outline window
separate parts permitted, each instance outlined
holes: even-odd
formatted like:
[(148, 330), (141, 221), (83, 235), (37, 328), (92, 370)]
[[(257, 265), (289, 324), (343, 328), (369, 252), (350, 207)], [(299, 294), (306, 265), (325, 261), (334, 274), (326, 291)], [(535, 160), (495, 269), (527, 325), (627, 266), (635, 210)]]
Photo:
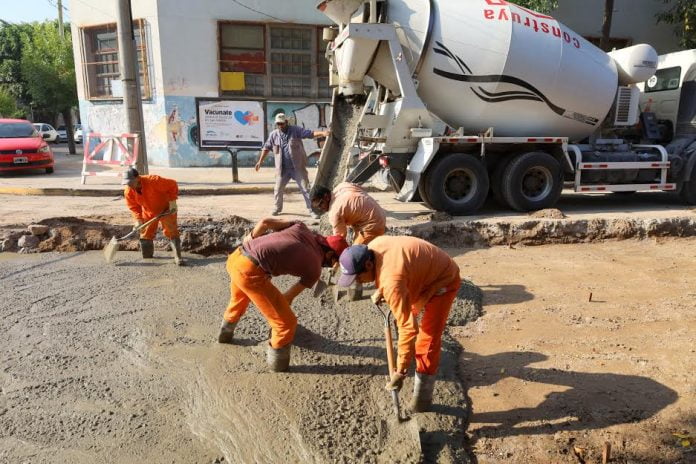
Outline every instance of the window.
[(674, 67), (670, 68), (666, 68), (657, 70), (654, 76), (651, 77), (645, 84), (645, 93), (656, 92), (661, 91), (679, 89), (680, 83), (681, 67)]
[[(330, 91), (328, 84), (328, 63), (324, 57), (326, 44), (321, 40), (321, 29), (315, 26), (275, 25), (220, 23), (220, 78), (222, 94), (267, 98), (330, 98)], [(236, 80), (230, 80), (233, 84), (223, 84), (224, 73), (239, 73)]]
[[(82, 30), (84, 64), (83, 64), (86, 83), (86, 92), (89, 100), (102, 99), (118, 99), (122, 98), (121, 76), (119, 66), (119, 59), (116, 23), (84, 28)], [(141, 94), (143, 99), (151, 99), (151, 88), (148, 71), (147, 50), (145, 36), (145, 23), (143, 19), (133, 21), (135, 36)]]

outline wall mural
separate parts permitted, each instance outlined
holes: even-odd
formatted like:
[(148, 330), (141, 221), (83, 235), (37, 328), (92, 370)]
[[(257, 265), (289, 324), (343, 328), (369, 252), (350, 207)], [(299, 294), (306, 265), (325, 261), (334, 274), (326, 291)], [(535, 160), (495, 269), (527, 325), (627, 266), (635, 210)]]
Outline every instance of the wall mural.
[[(226, 151), (199, 151), (195, 98), (191, 97), (170, 96), (143, 103), (149, 164), (160, 166), (179, 167), (197, 166), (206, 167), (231, 165), (231, 155)], [(291, 124), (313, 130), (324, 130), (329, 126), (331, 115), (330, 103), (305, 103), (267, 102), (266, 107), (267, 129), (269, 134), (273, 129), (275, 115), (282, 112), (287, 115)], [(123, 105), (110, 102), (104, 104), (80, 101), (80, 110), (85, 130), (112, 135), (126, 132)], [(309, 165), (315, 165), (321, 148), (315, 140), (307, 138), (304, 142), (305, 149), (310, 159)], [(240, 166), (253, 166), (258, 156), (258, 150), (240, 150), (238, 156)], [(270, 167), (273, 163), (272, 157), (268, 157), (266, 163)]]

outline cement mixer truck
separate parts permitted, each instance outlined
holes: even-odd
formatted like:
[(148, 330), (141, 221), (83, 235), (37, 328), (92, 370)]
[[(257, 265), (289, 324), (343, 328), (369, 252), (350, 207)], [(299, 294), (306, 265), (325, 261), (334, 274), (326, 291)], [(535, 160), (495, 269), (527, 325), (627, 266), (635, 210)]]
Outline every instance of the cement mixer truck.
[[(403, 201), (422, 201), (433, 209), (456, 214), (472, 214), (481, 207), (489, 194), (506, 206), (521, 212), (553, 207), (565, 186), (581, 192), (675, 191), (688, 203), (696, 204), (696, 123), (694, 119), (696, 99), (692, 98), (683, 116), (687, 134), (670, 141), (651, 108), (640, 109), (641, 92), (638, 84), (655, 79), (659, 56), (651, 46), (643, 44), (605, 53), (555, 19), (502, 0), (323, 0), (316, 6), (336, 24), (324, 31), (335, 97), (364, 102), (353, 142), (357, 161), (346, 179), (360, 184), (381, 171)], [(322, 178), (322, 164), (334, 154), (322, 153), (317, 183), (326, 185), (327, 179)]]

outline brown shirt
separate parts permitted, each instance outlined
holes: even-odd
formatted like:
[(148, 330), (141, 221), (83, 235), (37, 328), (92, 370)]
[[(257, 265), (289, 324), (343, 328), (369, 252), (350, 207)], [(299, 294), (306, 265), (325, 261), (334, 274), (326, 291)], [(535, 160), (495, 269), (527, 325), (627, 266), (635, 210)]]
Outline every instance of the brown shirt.
[(245, 244), (244, 248), (249, 255), (258, 261), (260, 267), (266, 272), (274, 276), (289, 275), (300, 277), (300, 282), (307, 288), (312, 287), (320, 278), (324, 252), (317, 241), (313, 232), (309, 230), (304, 223), (296, 223), (288, 228), (253, 239)]

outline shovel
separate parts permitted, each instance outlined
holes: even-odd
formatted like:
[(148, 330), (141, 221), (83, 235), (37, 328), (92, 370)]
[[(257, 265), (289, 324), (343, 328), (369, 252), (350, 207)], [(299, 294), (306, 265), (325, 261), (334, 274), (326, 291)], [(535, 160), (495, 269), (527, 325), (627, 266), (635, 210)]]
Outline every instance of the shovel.
[(173, 213), (168, 210), (160, 214), (147, 221), (139, 226), (135, 227), (131, 232), (124, 236), (119, 238), (113, 236), (110, 241), (103, 250), (105, 258), (107, 263), (111, 263), (116, 254), (118, 250), (118, 242), (128, 239), (136, 233), (162, 217)]
[[(395, 415), (398, 425), (395, 430), (390, 431), (393, 442), (399, 442), (406, 446), (412, 444), (415, 452), (419, 454), (422, 452), (420, 438), (420, 430), (416, 420), (410, 416), (402, 412), (397, 389), (390, 390)], [(387, 358), (387, 362), (389, 371), (389, 377), (395, 371), (396, 367), (395, 359), (393, 350), (392, 327), (392, 314), (388, 307), (385, 312), (379, 303), (375, 303), (374, 306), (384, 321), (384, 329)]]

